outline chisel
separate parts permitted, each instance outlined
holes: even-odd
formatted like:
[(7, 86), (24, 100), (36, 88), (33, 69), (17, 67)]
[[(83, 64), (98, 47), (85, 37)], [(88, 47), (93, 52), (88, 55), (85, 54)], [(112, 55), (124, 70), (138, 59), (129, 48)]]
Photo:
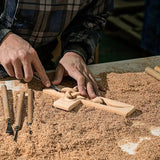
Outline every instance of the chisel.
[(29, 133), (32, 134), (32, 132), (30, 128), (31, 124), (32, 126), (33, 118), (33, 91), (30, 89), (28, 89), (28, 123), (29, 129)]
[(20, 95), (18, 99), (17, 113), (16, 116), (15, 128), (14, 128), (16, 132), (15, 134), (14, 141), (18, 140), (17, 139), (18, 131), (20, 130), (21, 124), (22, 115), (23, 103), (24, 96), (25, 92), (23, 90), (22, 92), (21, 90)]
[(7, 90), (6, 85), (2, 85), (1, 87), (2, 93), (3, 104), (5, 117), (7, 124), (6, 134), (7, 133), (8, 133), (12, 135), (14, 135), (14, 134), (10, 121), (11, 121), (10, 114), (10, 110), (8, 101)]

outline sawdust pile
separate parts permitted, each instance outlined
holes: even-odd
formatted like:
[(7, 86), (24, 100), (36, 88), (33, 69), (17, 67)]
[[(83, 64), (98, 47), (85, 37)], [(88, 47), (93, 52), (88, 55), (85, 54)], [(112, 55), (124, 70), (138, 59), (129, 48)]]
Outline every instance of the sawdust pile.
[[(39, 82), (33, 80), (30, 86), (34, 91), (35, 100), (34, 103), (34, 118), (32, 126), (31, 125), (32, 134), (29, 134), (29, 128), (27, 124), (27, 101), (25, 100), (23, 113), (24, 117), (22, 120), (22, 127), (18, 134), (17, 142), (13, 142), (13, 136), (5, 134), (6, 126), (1, 98), (0, 102), (0, 160), (44, 160), (108, 160), (119, 160), (117, 159), (130, 160), (134, 159), (141, 160), (160, 160), (160, 127), (160, 102), (159, 104), (160, 96), (160, 82), (146, 74), (142, 73), (125, 73), (121, 74), (117, 73), (109, 73), (111, 74), (102, 73), (96, 78), (101, 79), (100, 84), (106, 87), (106, 97), (133, 105), (137, 108), (136, 112), (127, 118), (111, 113), (93, 108), (89, 108), (84, 106), (78, 106), (72, 112), (67, 112), (55, 108), (51, 105), (55, 99), (52, 97), (41, 93), (41, 86)], [(9, 97), (11, 105), (12, 104), (19, 91), (15, 91), (13, 95)], [(129, 149), (125, 148), (125, 144), (133, 146)], [(14, 122), (12, 126), (14, 128)], [(1, 91), (0, 96), (2, 97)], [(15, 113), (15, 108), (13, 110)]]

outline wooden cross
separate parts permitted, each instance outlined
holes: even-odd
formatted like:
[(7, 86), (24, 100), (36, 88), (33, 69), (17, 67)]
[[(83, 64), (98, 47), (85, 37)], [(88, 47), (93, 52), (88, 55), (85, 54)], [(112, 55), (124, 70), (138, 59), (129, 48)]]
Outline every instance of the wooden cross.
[(80, 104), (82, 104), (88, 107), (94, 107), (100, 109), (106, 110), (110, 112), (118, 114), (126, 117), (133, 113), (135, 111), (135, 107), (131, 105), (114, 100), (102, 97), (97, 97), (93, 99), (87, 99), (87, 98), (80, 95), (77, 88), (63, 88), (62, 87), (61, 92), (58, 92), (53, 89), (43, 89), (43, 93), (45, 93), (56, 97), (59, 98), (59, 99), (54, 102), (53, 105), (54, 107), (62, 109), (67, 111), (71, 111), (73, 108)]

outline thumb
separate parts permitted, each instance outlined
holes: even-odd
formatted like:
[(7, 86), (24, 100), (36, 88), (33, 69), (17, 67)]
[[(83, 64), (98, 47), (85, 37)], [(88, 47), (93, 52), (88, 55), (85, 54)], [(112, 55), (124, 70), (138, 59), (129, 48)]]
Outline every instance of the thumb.
[(59, 63), (56, 69), (54, 80), (52, 82), (53, 85), (59, 85), (62, 81), (64, 75), (64, 71), (65, 71), (63, 66), (60, 64)]

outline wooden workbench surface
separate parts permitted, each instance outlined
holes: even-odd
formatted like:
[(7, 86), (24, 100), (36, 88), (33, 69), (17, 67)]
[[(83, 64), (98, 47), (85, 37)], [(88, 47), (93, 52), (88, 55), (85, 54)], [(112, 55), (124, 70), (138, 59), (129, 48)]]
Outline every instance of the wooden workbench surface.
[(93, 72), (92, 73), (96, 75), (103, 72), (122, 72), (120, 73), (129, 72), (143, 72), (147, 66), (153, 67), (157, 65), (160, 65), (160, 56), (152, 56), (154, 57), (140, 58), (127, 60), (112, 62), (103, 63), (91, 65), (89, 65), (89, 69)]

